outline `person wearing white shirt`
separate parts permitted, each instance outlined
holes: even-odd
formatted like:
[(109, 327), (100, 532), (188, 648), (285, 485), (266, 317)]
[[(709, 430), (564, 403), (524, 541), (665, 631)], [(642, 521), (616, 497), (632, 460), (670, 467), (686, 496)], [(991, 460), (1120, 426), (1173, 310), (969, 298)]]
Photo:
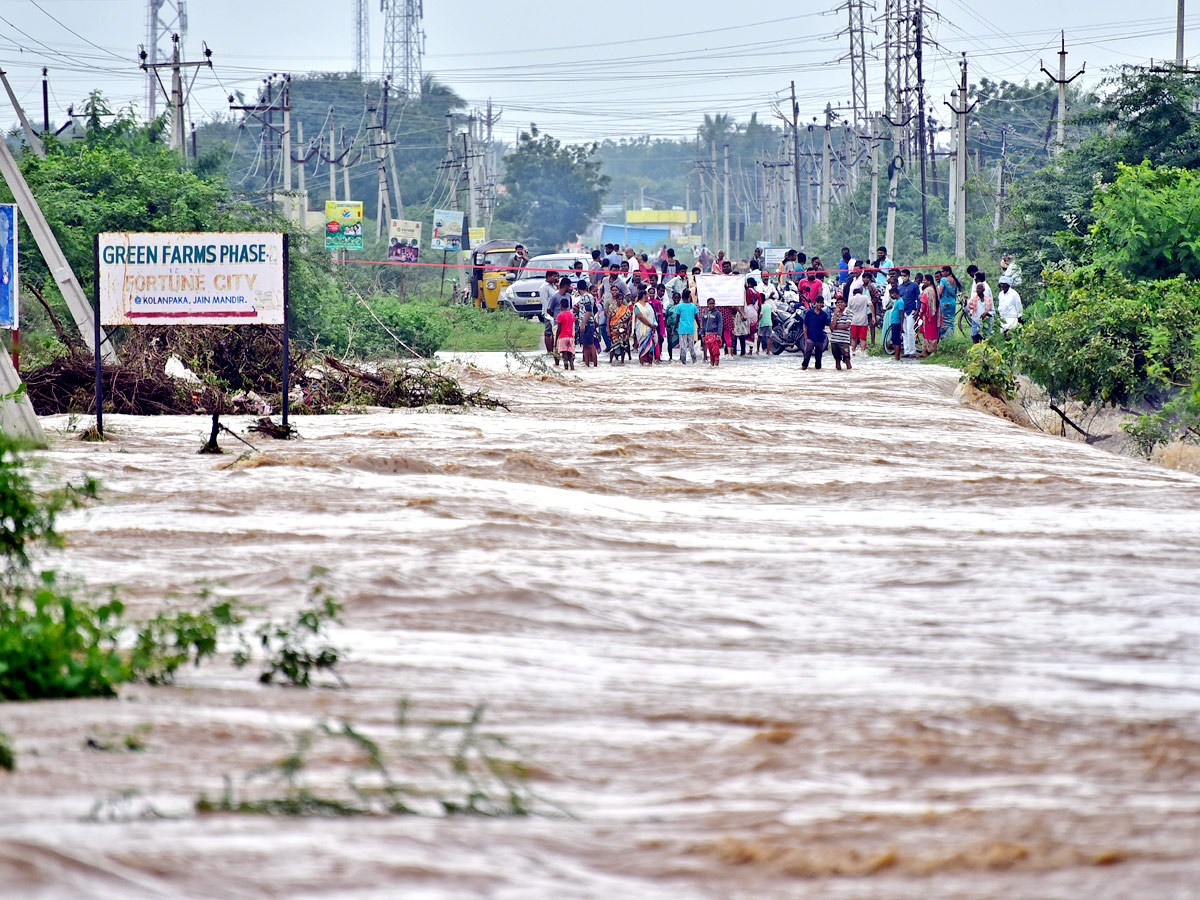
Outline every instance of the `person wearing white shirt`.
[(1006, 333), (1019, 326), (1023, 311), (1023, 305), (1020, 295), (1012, 285), (1011, 276), (1000, 276), (999, 282), (1000, 294), (995, 308), (1001, 319), (1002, 332)]
[(1011, 255), (1004, 255), (1001, 260), (1001, 264), (1003, 268), (1003, 275), (1009, 278), (1011, 286), (1015, 288), (1021, 284), (1021, 269), (1014, 259)]

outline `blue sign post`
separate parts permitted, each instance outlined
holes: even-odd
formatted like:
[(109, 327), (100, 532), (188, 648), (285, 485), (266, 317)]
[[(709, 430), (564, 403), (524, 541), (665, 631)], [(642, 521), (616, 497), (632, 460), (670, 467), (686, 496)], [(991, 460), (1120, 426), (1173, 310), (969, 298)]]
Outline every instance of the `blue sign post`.
[(12, 329), (12, 355), (15, 368), (19, 360), (19, 306), (17, 260), (17, 206), (13, 204), (0, 204), (0, 328)]

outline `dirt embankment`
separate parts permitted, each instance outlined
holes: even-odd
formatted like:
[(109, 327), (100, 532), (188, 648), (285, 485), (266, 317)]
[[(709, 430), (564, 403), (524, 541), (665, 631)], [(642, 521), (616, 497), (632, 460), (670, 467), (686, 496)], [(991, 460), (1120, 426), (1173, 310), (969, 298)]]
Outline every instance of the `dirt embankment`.
[[(1143, 460), (1147, 459), (1123, 427), (1150, 409), (1127, 409), (1107, 407), (1084, 407), (1075, 403), (1054, 404), (1041, 388), (1024, 378), (1019, 379), (1017, 397), (1004, 400), (976, 388), (964, 379), (955, 391), (955, 397), (965, 404), (1031, 429), (1095, 446), (1117, 454)], [(1149, 457), (1149, 462), (1193, 474), (1200, 474), (1200, 446), (1178, 440), (1155, 448)]]

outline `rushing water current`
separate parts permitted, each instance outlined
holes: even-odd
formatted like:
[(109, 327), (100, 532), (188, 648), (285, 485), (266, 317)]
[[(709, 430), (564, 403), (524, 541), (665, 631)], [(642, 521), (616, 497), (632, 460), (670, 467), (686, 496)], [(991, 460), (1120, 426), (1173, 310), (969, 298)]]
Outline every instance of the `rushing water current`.
[[(151, 615), (169, 592), (192, 593), (203, 579), (280, 619), (302, 605), (311, 568), (320, 565), (345, 609), (334, 639), (349, 650), (344, 689), (267, 687), (223, 660), (182, 671), (175, 687), (126, 686), (118, 699), (3, 705), (0, 723), (18, 749), (18, 772), (0, 776), (0, 897), (5, 900), (187, 898), (630, 900), (1197, 898), (1200, 886), (1200, 479), (1017, 427), (954, 401), (955, 371), (870, 359), (848, 372), (801, 370), (795, 358), (725, 362), (721, 367), (600, 367), (567, 382), (507, 370), (503, 355), (479, 355), (464, 377), (510, 403), (511, 411), (423, 410), (295, 419), (300, 441), (252, 437), (257, 454), (225, 435), (225, 458), (196, 455), (206, 419), (110, 417), (111, 444), (90, 444), (60, 436), (67, 420), (53, 417), (47, 475), (99, 478), (103, 501), (65, 517), (67, 570), (96, 586), (117, 584), (133, 615)], [(520, 749), (547, 814), (525, 817), (421, 816), (309, 819), (192, 812), (194, 797), (220, 795), (223, 778), (281, 758), (317, 719), (345, 719), (384, 742), (401, 697), (427, 722), (488, 702), (485, 725)], [(142, 726), (146, 749), (108, 754), (86, 746), (88, 736), (128, 734)], [(354, 760), (323, 759), (332, 774)]]

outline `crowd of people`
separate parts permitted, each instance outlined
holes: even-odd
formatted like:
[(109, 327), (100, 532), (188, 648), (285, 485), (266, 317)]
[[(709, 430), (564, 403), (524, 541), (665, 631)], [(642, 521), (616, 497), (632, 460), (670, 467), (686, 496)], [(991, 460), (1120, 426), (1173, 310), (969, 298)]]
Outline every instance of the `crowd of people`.
[[(986, 273), (968, 265), (964, 284), (949, 265), (921, 272), (894, 266), (886, 247), (879, 247), (872, 262), (860, 261), (844, 246), (835, 267), (827, 268), (819, 257), (788, 249), (781, 263), (769, 265), (760, 247), (750, 259), (735, 263), (722, 250), (713, 255), (702, 245), (692, 268), (677, 259), (675, 249), (663, 246), (656, 262), (631, 248), (610, 244), (592, 251), (588, 267), (577, 261), (570, 271), (547, 271), (540, 290), (546, 349), (556, 364), (574, 370), (577, 352), (585, 366), (598, 366), (601, 348), (616, 365), (635, 358), (646, 366), (667, 362), (719, 364), (721, 357), (744, 357), (781, 352), (781, 323), (793, 323), (802, 336), (787, 349), (803, 350), (802, 368), (819, 367), (828, 348), (838, 369), (852, 368), (854, 356), (865, 356), (879, 336), (896, 360), (929, 356), (958, 322), (969, 326), (972, 342), (984, 340), (997, 326), (1006, 333), (1022, 324), (1021, 271), (1008, 255), (1001, 260), (1003, 271), (994, 295)], [(708, 274), (742, 277), (742, 303), (722, 306), (704, 292), (696, 277)]]

